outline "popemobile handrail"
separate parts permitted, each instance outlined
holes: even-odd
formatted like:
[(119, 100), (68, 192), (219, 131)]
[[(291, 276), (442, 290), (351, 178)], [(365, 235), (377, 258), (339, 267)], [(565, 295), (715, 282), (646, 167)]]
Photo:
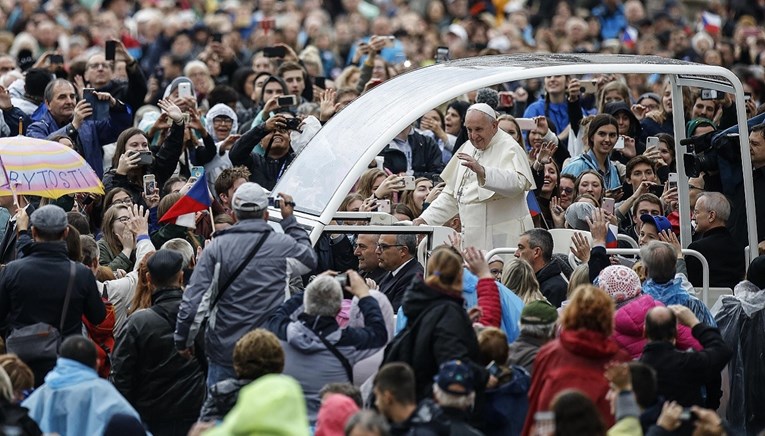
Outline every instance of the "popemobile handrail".
[[(683, 256), (691, 256), (696, 258), (702, 263), (702, 301), (707, 304), (709, 289), (709, 265), (706, 259), (702, 254), (695, 250), (687, 249), (682, 249)], [(605, 250), (608, 254), (625, 255), (639, 255), (641, 250), (633, 248), (628, 249), (624, 248), (609, 248)], [(493, 255), (500, 254), (511, 254), (518, 250), (516, 247), (503, 247), (493, 249), (486, 253), (486, 260), (490, 259)]]

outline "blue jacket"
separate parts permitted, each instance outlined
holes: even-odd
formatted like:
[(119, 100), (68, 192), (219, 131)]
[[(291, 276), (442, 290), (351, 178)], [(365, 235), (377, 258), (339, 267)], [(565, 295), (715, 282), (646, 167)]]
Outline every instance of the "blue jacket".
[[(77, 131), (78, 141), (82, 148), (79, 152), (96, 172), (101, 179), (104, 175), (103, 166), (103, 146), (115, 142), (122, 131), (131, 127), (132, 115), (127, 107), (119, 101), (111, 110), (109, 119), (99, 121), (85, 120)], [(39, 121), (32, 123), (27, 130), (27, 136), (35, 138), (44, 139), (57, 135), (67, 135), (67, 130), (71, 123), (61, 126), (57, 124), (49, 110), (47, 110)]]
[(566, 166), (561, 170), (561, 174), (570, 174), (577, 177), (586, 170), (595, 170), (603, 176), (605, 181), (605, 190), (611, 190), (616, 189), (622, 186), (619, 174), (617, 169), (611, 160), (607, 159), (608, 168), (606, 174), (602, 174), (598, 163), (592, 150), (587, 152), (570, 160)]
[(671, 281), (663, 284), (659, 284), (648, 278), (643, 284), (642, 288), (644, 293), (648, 294), (657, 300), (668, 306), (676, 304), (686, 306), (694, 313), (701, 323), (714, 327), (717, 326), (716, 321), (707, 307), (697, 298), (689, 294), (682, 286), (682, 277), (676, 277)]
[(601, 26), (601, 36), (602, 40), (619, 38), (622, 32), (627, 26), (627, 21), (624, 12), (624, 6), (620, 4), (613, 10), (609, 10), (609, 8), (601, 4), (593, 9), (592, 12), (593, 16), (597, 17)]
[(486, 399), (483, 419), (485, 423), (484, 433), (488, 436), (516, 436), (521, 434), (528, 408), (528, 392), (531, 382), (531, 376), (522, 366), (510, 365), (511, 377), (509, 381), (505, 382), (497, 387), (486, 391)]
[(45, 378), (45, 384), (36, 390), (21, 404), (29, 410), (29, 416), (35, 420), (44, 433), (58, 433), (63, 436), (72, 435), (102, 435), (110, 418), (116, 414), (124, 414), (141, 419), (136, 410), (122, 397), (114, 386), (106, 380), (100, 378), (94, 369), (68, 358), (58, 358), (56, 366)]
[(551, 103), (547, 104), (547, 110), (545, 110), (546, 101), (542, 98), (530, 104), (526, 109), (523, 116), (525, 118), (531, 118), (544, 115), (554, 123), (556, 132), (562, 132), (570, 122), (570, 119), (568, 111), (568, 102), (566, 101), (559, 103)]
[[(499, 290), (502, 309), (501, 329), (506, 333), (508, 340), (508, 344), (514, 342), (520, 334), (519, 324), (521, 312), (524, 306), (522, 300), (501, 283), (497, 282)], [(478, 303), (476, 289), (478, 281), (478, 277), (468, 270), (464, 268), (463, 273), (463, 296), (467, 308), (475, 307)], [(403, 307), (398, 310), (396, 320), (396, 334), (405, 328), (407, 322), (407, 318), (403, 311)]]

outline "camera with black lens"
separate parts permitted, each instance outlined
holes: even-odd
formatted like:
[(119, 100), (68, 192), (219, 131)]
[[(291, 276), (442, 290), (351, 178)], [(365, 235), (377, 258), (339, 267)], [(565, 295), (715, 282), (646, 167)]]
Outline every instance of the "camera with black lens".
[(287, 118), (286, 121), (286, 128), (289, 130), (293, 130), (298, 131), (299, 129), (298, 128), (301, 122), (301, 120), (297, 118)]
[(741, 162), (740, 148), (738, 143), (739, 139), (738, 133), (734, 133), (722, 135), (721, 132), (713, 131), (686, 139), (680, 141), (682, 145), (687, 145), (689, 153), (683, 155), (683, 162), (686, 172), (689, 177), (698, 177), (701, 172), (711, 172), (719, 170), (719, 159), (721, 158), (733, 164)]

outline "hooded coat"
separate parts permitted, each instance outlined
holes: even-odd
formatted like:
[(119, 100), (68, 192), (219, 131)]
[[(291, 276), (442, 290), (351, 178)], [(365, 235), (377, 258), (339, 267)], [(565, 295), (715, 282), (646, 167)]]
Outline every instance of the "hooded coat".
[(206, 432), (205, 436), (250, 435), (291, 436), (309, 436), (309, 431), (305, 403), (300, 385), (291, 377), (279, 374), (269, 374), (260, 378), (241, 389), (236, 405), (225, 418), (222, 424)]
[(736, 434), (756, 435), (765, 429), (765, 366), (762, 361), (762, 357), (765, 353), (765, 340), (761, 339), (765, 328), (765, 292), (750, 281), (744, 281), (735, 286), (734, 295), (724, 295), (712, 308), (724, 341), (734, 352), (727, 369), (730, 385), (727, 410), (725, 417)]
[(626, 362), (631, 360), (629, 355), (619, 347), (615, 341), (599, 332), (587, 330), (563, 330), (558, 338), (544, 345), (539, 351), (534, 363), (534, 371), (529, 392), (529, 407), (523, 433), (528, 435), (534, 420), (534, 414), (539, 411), (549, 410), (549, 406), (553, 398), (562, 390), (571, 388), (579, 390), (589, 397), (595, 404), (608, 428), (614, 424), (614, 417), (610, 411), (610, 403), (605, 399), (610, 385), (603, 375), (606, 365), (611, 362)]
[(377, 301), (371, 296), (360, 299), (358, 305), (364, 317), (364, 327), (340, 329), (335, 317), (309, 315), (305, 313), (298, 315), (297, 320), (292, 320), (291, 316), (303, 303), (303, 294), (295, 294), (274, 312), (268, 323), (268, 328), (279, 338), (285, 353), (285, 365), (283, 373), (295, 377), (300, 383), (304, 393), (310, 423), (315, 423), (321, 403), (319, 392), (327, 383), (351, 382), (340, 360), (325, 344), (318, 335), (334, 346), (352, 366), (377, 352), (387, 343), (388, 331)]
[[(645, 317), (648, 311), (655, 307), (663, 307), (665, 305), (646, 294), (642, 294), (618, 308), (614, 316), (615, 320), (613, 338), (634, 360), (639, 358), (647, 341), (644, 336)], [(702, 348), (698, 341), (693, 337), (689, 328), (679, 324), (676, 348), (680, 350), (692, 349), (699, 352)]]
[[(432, 382), (442, 363), (453, 360), (460, 360), (468, 362), (477, 362), (479, 355), (478, 342), (463, 302), (462, 298), (454, 297), (441, 290), (429, 286), (418, 278), (405, 293), (402, 306), (403, 312), (409, 320), (405, 329), (400, 332), (386, 350), (384, 363), (395, 362), (405, 362), (414, 369), (416, 384), (417, 401), (432, 397)], [(483, 368), (474, 366), (477, 391), (482, 392), (489, 375)]]
[(44, 433), (58, 433), (62, 436), (89, 435), (100, 435), (112, 416), (119, 414), (125, 414), (140, 420), (139, 414), (111, 383), (99, 377), (95, 370), (77, 361), (61, 357), (57, 361), (55, 368), (45, 377), (45, 383), (22, 402), (22, 406), (29, 409), (29, 415), (37, 422)]
[(224, 170), (233, 166), (228, 156), (229, 151), (221, 149), (221, 144), (227, 138), (218, 138), (216, 135), (213, 121), (215, 117), (222, 116), (227, 116), (233, 120), (233, 124), (231, 128), (230, 134), (236, 134), (239, 127), (237, 114), (226, 104), (220, 103), (213, 106), (207, 113), (205, 119), (205, 127), (207, 131), (212, 137), (216, 146), (217, 152), (210, 162), (205, 165), (205, 172), (207, 176), (207, 180), (212, 192), (215, 192), (214, 187), (214, 182)]

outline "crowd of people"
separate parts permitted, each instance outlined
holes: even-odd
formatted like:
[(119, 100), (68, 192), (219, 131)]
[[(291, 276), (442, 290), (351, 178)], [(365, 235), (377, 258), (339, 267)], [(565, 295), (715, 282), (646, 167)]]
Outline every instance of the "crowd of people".
[[(24, 0), (0, 3), (0, 137), (20, 135), (54, 141), (77, 152), (103, 182), (104, 195), (81, 192), (45, 199), (14, 190), (0, 195), (0, 333), (0, 417), (4, 434), (305, 435), (755, 435), (765, 433), (765, 366), (765, 254), (746, 263), (747, 227), (742, 172), (753, 171), (759, 251), (765, 248), (765, 34), (762, 2), (712, 2), (700, 11), (681, 1), (552, 0), (132, 1), (85, 2)], [(319, 129), (369, 90), (408, 71), (451, 59), (519, 53), (584, 53), (656, 55), (728, 68), (738, 76), (745, 90), (752, 168), (741, 168), (735, 96), (687, 86), (676, 96), (667, 78), (654, 74), (551, 76), (480, 88), (430, 110), (390, 140), (343, 200), (339, 212), (388, 212), (400, 226), (435, 225), (454, 229), (450, 242), (425, 253), (416, 232), (323, 234), (313, 243), (293, 213), (305, 192), (271, 192)], [(714, 305), (696, 295), (704, 274), (700, 260), (682, 255), (679, 202), (690, 204), (694, 240), (687, 246), (707, 258), (710, 287), (730, 289)], [(681, 105), (693, 153), (676, 157), (673, 105)], [(208, 193), (210, 206), (181, 221), (174, 212), (199, 191)], [(632, 238), (640, 256), (612, 256), (606, 250)], [(512, 247), (515, 255), (485, 257), (488, 250)], [(678, 183), (688, 184), (690, 198), (679, 198)], [(335, 222), (362, 227), (362, 218)], [(680, 164), (690, 178), (677, 180)]]

